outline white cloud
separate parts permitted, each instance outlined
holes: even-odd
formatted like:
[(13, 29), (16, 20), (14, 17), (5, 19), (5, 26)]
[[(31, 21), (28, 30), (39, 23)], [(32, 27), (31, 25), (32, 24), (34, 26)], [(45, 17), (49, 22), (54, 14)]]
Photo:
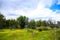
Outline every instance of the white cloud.
[[(38, 4), (36, 9), (31, 9), (27, 10), (23, 9), (20, 10), (20, 9), (15, 10), (13, 9), (2, 12), (5, 13), (6, 18), (8, 19), (12, 18), (10, 19), (14, 19), (21, 15), (24, 15), (30, 18), (34, 18), (41, 17), (39, 18), (44, 19), (45, 18), (45, 20), (50, 18), (56, 20), (60, 20), (59, 16), (60, 18), (60, 14), (57, 14), (58, 9), (56, 12), (54, 12), (48, 8), (46, 8), (46, 6), (50, 7), (54, 2), (52, 2), (56, 0), (40, 0), (40, 2)], [(18, 15), (16, 16), (10, 16), (6, 15), (7, 12), (7, 14), (12, 13)], [(46, 18), (44, 17), (48, 17)], [(60, 12), (60, 11), (59, 10), (59, 12)]]
[[(47, 4), (49, 5), (52, 5), (50, 3), (52, 3), (52, 1), (49, 3), (50, 4), (46, 3), (48, 4), (42, 3), (44, 2), (42, 1), (40, 1), (36, 9), (34, 10), (29, 10), (27, 15), (26, 16), (33, 18), (42, 17), (43, 18), (47, 17), (49, 19), (50, 16), (52, 18), (50, 19), (59, 20), (60, 20), (59, 15), (60, 17), (60, 14), (57, 14), (57, 11), (59, 11), (60, 12), (59, 10), (58, 10), (55, 12), (54, 12), (51, 10), (47, 8), (44, 7), (47, 5)], [(49, 0), (47, 0), (47, 1), (48, 1)]]
[(58, 3), (56, 4), (60, 4), (60, 0), (58, 0)]

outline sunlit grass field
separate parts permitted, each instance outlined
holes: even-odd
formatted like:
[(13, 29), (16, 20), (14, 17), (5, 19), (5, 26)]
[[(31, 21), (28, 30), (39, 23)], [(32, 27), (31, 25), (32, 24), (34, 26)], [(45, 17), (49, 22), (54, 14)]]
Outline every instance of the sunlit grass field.
[(4, 30), (0, 30), (0, 40), (55, 40), (54, 31), (52, 30), (44, 31), (40, 31), (36, 30), (30, 31), (27, 29), (12, 29), (14, 30), (6, 29), (2, 29)]

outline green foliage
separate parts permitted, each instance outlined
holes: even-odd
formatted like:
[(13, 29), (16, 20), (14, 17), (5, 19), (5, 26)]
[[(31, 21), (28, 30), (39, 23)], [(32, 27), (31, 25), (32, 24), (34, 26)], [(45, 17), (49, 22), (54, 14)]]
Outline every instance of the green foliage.
[(40, 21), (42, 20), (38, 20), (37, 22), (36, 20), (36, 26), (39, 27), (40, 27), (42, 22)]
[(21, 16), (17, 18), (17, 20), (21, 28), (22, 29), (26, 27), (24, 26), (28, 24), (28, 18), (25, 16)]
[(5, 28), (6, 23), (4, 22), (6, 21), (3, 15), (0, 13), (0, 29)]
[(48, 25), (53, 29), (55, 26), (53, 22), (51, 21), (53, 20), (48, 20)]
[(47, 26), (52, 28), (52, 29), (56, 28), (60, 28), (60, 20), (59, 22), (58, 20), (56, 25), (50, 18), (48, 21), (44, 20), (43, 21), (41, 20), (36, 20), (38, 21), (33, 20), (33, 19), (29, 21), (28, 19), (29, 18), (25, 16), (21, 16), (16, 19), (17, 20), (13, 19), (15, 20), (11, 19), (6, 20), (4, 16), (4, 14), (3, 16), (0, 12), (0, 29), (7, 28), (13, 29), (17, 28), (21, 28), (21, 29), (25, 28), (29, 28), (36, 29), (37, 27), (44, 26), (44, 28), (47, 27)]
[(54, 24), (50, 24), (49, 26), (53, 29), (55, 27)]
[(39, 31), (44, 31), (49, 30), (47, 27), (43, 26), (39, 27), (38, 28)]
[(10, 20), (6, 20), (6, 25), (7, 27), (5, 28), (15, 29), (13, 28), (18, 28), (18, 24), (17, 21), (16, 21), (12, 19)]
[(46, 21), (42, 21), (41, 24), (41, 26), (47, 26), (47, 22)]
[(35, 29), (35, 20), (31, 20), (29, 23), (30, 28)]

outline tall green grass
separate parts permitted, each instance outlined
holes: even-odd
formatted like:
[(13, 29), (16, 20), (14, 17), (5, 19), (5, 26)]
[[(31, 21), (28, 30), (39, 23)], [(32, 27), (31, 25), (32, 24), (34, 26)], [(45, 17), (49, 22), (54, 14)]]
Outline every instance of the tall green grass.
[(31, 31), (33, 30), (21, 29), (9, 30), (10, 29), (5, 29), (3, 30), (4, 31), (0, 30), (0, 40), (54, 40), (54, 35), (53, 30), (46, 31), (42, 31), (40, 32), (36, 30)]

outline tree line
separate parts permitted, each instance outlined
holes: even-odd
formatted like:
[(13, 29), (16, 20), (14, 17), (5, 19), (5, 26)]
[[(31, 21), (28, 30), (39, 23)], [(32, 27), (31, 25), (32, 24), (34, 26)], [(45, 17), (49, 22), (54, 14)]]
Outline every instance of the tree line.
[(29, 20), (29, 18), (25, 16), (20, 16), (16, 19), (9, 19), (7, 20), (4, 16), (4, 15), (0, 13), (0, 29), (21, 29), (28, 28), (35, 29), (43, 27), (44, 28), (52, 28), (50, 29), (56, 28), (60, 28), (60, 21), (56, 21), (58, 22), (56, 23), (49, 19), (48, 21), (44, 20), (35, 20), (37, 21), (33, 20), (35, 19)]

